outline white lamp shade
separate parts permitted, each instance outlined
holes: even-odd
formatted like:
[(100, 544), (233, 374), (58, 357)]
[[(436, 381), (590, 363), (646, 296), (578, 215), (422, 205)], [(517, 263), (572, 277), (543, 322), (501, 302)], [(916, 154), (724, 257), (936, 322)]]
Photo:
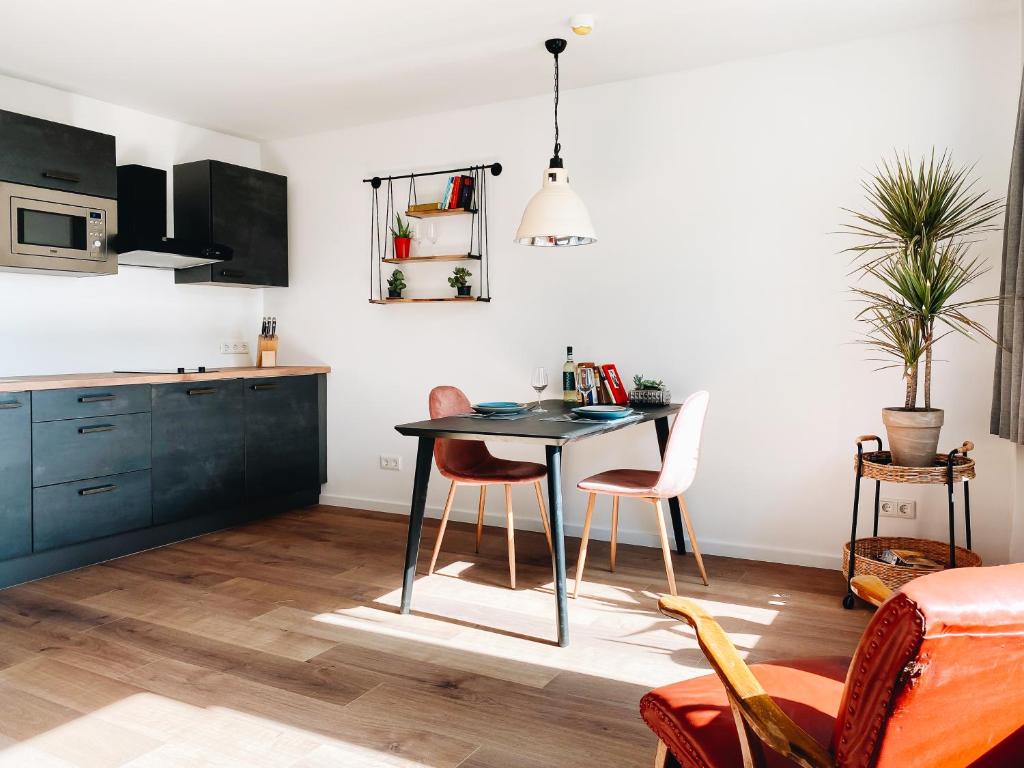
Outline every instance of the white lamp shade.
[(583, 201), (569, 186), (567, 170), (563, 168), (547, 168), (544, 173), (542, 189), (532, 197), (527, 205), (515, 237), (516, 243), (534, 246), (570, 246), (590, 244), (597, 241), (595, 230)]

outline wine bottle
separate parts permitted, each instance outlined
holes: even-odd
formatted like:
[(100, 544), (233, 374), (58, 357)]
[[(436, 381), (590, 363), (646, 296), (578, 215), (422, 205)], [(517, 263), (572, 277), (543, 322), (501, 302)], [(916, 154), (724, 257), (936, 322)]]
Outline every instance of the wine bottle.
[(573, 361), (573, 350), (572, 346), (567, 346), (567, 359), (563, 367), (562, 375), (563, 377), (563, 400), (574, 404), (579, 402), (579, 395), (576, 388), (576, 367)]

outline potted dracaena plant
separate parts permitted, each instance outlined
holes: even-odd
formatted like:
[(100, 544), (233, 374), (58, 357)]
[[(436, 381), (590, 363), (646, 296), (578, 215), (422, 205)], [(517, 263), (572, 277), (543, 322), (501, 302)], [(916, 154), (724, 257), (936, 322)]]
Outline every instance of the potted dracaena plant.
[(404, 274), (401, 270), (395, 269), (387, 281), (388, 289), (388, 297), (392, 299), (398, 299), (402, 297), (402, 292), (407, 286), (405, 281)]
[(448, 277), (448, 281), (451, 287), (456, 288), (457, 292), (457, 296), (463, 297), (467, 297), (471, 295), (471, 286), (467, 284), (468, 279), (472, 276), (470, 271), (463, 267), (456, 267), (453, 271), (452, 276)]
[[(881, 368), (898, 367), (906, 383), (904, 405), (881, 410), (894, 465), (930, 466), (935, 458), (945, 411), (932, 406), (933, 353), (936, 343), (951, 332), (974, 338), (975, 333), (995, 342), (985, 327), (966, 313), (973, 309), (998, 302), (999, 297), (962, 298), (962, 292), (989, 270), (985, 260), (972, 254), (972, 246), (982, 233), (999, 228), (992, 223), (1001, 210), (1001, 202), (975, 190), (970, 167), (955, 167), (948, 152), (937, 158), (934, 151), (916, 165), (905, 155), (884, 162), (864, 184), (870, 209), (866, 212), (847, 211), (855, 220), (844, 229), (861, 241), (847, 250), (854, 254), (855, 272), (862, 281), (851, 289), (864, 305), (856, 317), (867, 326), (861, 342), (893, 362)], [(918, 406), (918, 389), (923, 389), (923, 407)]]
[(391, 233), (393, 237), (395, 258), (400, 259), (405, 259), (409, 258), (411, 245), (412, 233), (411, 227), (408, 220), (403, 220), (399, 214), (395, 215), (395, 226), (390, 228)]

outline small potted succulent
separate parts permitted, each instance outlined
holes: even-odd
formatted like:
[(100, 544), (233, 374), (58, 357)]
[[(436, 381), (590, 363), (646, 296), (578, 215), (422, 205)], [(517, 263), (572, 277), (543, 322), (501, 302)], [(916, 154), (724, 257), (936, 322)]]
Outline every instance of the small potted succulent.
[(453, 270), (453, 274), (448, 279), (449, 285), (457, 290), (457, 296), (463, 297), (467, 297), (471, 295), (471, 286), (467, 284), (467, 280), (472, 276), (470, 271), (463, 267), (457, 267)]
[(388, 289), (388, 297), (392, 299), (398, 299), (402, 297), (402, 291), (407, 287), (403, 273), (400, 269), (395, 269), (387, 281)]
[(663, 381), (645, 378), (643, 374), (636, 374), (633, 379), (634, 387), (629, 394), (629, 402), (634, 405), (665, 405), (671, 403), (671, 393), (666, 387)]
[(394, 241), (394, 248), (395, 258), (400, 259), (405, 259), (409, 258), (411, 245), (412, 233), (411, 227), (408, 220), (403, 220), (399, 214), (395, 215), (395, 226), (390, 228)]

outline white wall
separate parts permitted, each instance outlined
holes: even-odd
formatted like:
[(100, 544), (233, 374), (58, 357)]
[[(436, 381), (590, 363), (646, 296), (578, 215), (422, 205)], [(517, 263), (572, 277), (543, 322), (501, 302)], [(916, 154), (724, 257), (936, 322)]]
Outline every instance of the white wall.
[[(537, 188), (551, 147), (549, 96), (270, 143), (263, 147), (264, 166), (290, 176), (291, 289), (267, 294), (267, 310), (283, 319), (283, 356), (330, 362), (330, 479), (324, 501), (407, 511), (416, 445), (393, 431), (393, 424), (425, 417), (427, 392), (433, 384), (457, 384), (474, 399), (528, 398), (531, 367), (544, 364), (557, 377), (566, 343), (576, 346), (576, 359), (614, 361), (627, 377), (639, 371), (665, 379), (679, 398), (700, 387), (712, 391), (703, 464), (689, 498), (698, 534), (709, 552), (831, 566), (849, 530), (854, 436), (882, 430), (879, 409), (901, 401), (902, 384), (893, 373), (875, 373), (857, 345), (840, 238), (841, 206), (862, 207), (859, 182), (878, 159), (895, 148), (917, 154), (949, 146), (960, 162), (975, 162), (984, 187), (1001, 196), (1005, 191), (1019, 77), (1017, 19), (1008, 18), (739, 62), (696, 71), (564, 92), (562, 119), (564, 154), (575, 187), (588, 205), (600, 238), (595, 246), (557, 251), (516, 246), (510, 240), (526, 200)], [(369, 175), (500, 160), (506, 172), (490, 181), (493, 304), (382, 307), (367, 304), (369, 187), (359, 181)], [(956, 339), (942, 343), (933, 399), (947, 410), (944, 447), (972, 438), (981, 470), (973, 492), (976, 547), (989, 563), (1007, 560), (1013, 468), (1012, 447), (988, 434), (992, 348)], [(586, 474), (617, 465), (657, 466), (654, 428), (645, 426), (569, 447), (565, 460), (569, 532), (579, 533), (584, 501), (571, 484)], [(917, 522), (887, 521), (886, 531), (944, 537), (944, 489), (901, 489), (898, 496), (920, 499)], [(647, 507), (625, 504), (622, 540), (653, 543), (655, 530)], [(444, 293), (444, 272), (408, 267), (413, 292), (428, 292), (428, 278)], [(520, 526), (539, 528), (531, 495), (524, 490), (515, 496)], [(401, 454), (401, 474), (377, 469), (378, 453)], [(497, 445), (497, 454), (542, 459), (541, 450)], [(475, 511), (471, 492), (457, 499), (458, 517), (471, 520)], [(446, 490), (435, 472), (429, 500), (435, 514)], [(442, 241), (455, 242), (464, 221), (442, 223)], [(597, 535), (606, 536), (609, 513), (605, 503), (596, 515)], [(492, 494), (490, 521), (501, 525), (500, 494)], [(994, 270), (978, 291), (996, 293), (999, 278)], [(996, 265), (998, 236), (980, 246)], [(563, 62), (564, 82), (572, 83), (572, 51)]]
[[(244, 357), (219, 355), (220, 341), (253, 340), (257, 332), (263, 291), (246, 289), (174, 285), (172, 272), (121, 266), (118, 276), (78, 278), (0, 273), (0, 310), (3, 344), (0, 353), (0, 376), (155, 367), (235, 365), (251, 362)], [(260, 168), (260, 147), (256, 143), (0, 75), (0, 108), (112, 134), (117, 137), (117, 163), (140, 163), (169, 170), (175, 163), (211, 158)]]

